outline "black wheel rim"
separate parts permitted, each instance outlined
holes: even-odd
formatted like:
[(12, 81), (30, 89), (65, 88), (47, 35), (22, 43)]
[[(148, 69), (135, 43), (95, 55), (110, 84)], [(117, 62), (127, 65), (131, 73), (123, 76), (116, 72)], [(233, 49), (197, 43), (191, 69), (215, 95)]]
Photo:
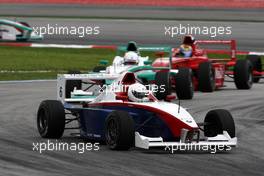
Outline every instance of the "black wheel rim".
[(111, 119), (108, 123), (107, 128), (107, 141), (108, 145), (112, 146), (116, 145), (116, 144), (118, 137), (119, 133), (118, 135), (118, 126), (115, 120)]

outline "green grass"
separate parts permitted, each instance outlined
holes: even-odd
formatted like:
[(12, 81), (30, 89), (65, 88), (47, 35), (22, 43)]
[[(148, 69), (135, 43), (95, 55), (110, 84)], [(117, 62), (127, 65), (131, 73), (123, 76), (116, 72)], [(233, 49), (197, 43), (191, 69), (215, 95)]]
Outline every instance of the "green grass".
[(13, 80), (36, 80), (40, 79), (38, 80), (45, 79), (52, 79), (56, 78), (57, 74), (57, 72), (50, 72), (46, 73), (0, 73), (0, 81)]
[(72, 49), (50, 48), (44, 48), (14, 47), (0, 47), (0, 70), (24, 70), (28, 71), (39, 70), (50, 70), (54, 71), (63, 70), (76, 70), (74, 69), (83, 70), (89, 70), (98, 64), (99, 59), (106, 59), (111, 61), (115, 55), (115, 51), (111, 50), (103, 49)]
[[(0, 80), (21, 80), (44, 79), (55, 79), (58, 73), (65, 73), (69, 70), (78, 70), (87, 71), (92, 70), (95, 66), (99, 64), (99, 60), (103, 59), (108, 60), (110, 64), (116, 54), (116, 51), (108, 49), (73, 49), (51, 48), (41, 48), (19, 47), (10, 47), (0, 46)], [(149, 56), (152, 60), (156, 57), (154, 52), (145, 52), (140, 54), (143, 56)], [(216, 58), (229, 58), (224, 55), (219, 55), (213, 54), (209, 57)], [(242, 59), (246, 56), (238, 56), (239, 59)], [(49, 71), (47, 72), (37, 72), (39, 71)], [(263, 61), (264, 64), (264, 57), (262, 57)]]
[[(40, 79), (52, 79), (56, 78), (57, 73), (63, 73), (69, 70), (83, 70), (87, 71), (90, 70), (100, 62), (98, 61), (102, 59), (106, 59), (111, 62), (114, 57), (116, 52), (112, 50), (106, 49), (72, 49), (50, 48), (40, 48), (18, 47), (4, 47), (0, 46), (0, 71), (14, 71), (14, 73), (0, 73), (0, 80), (17, 80)], [(38, 71), (40, 70), (51, 71), (47, 73), (32, 72), (28, 73), (15, 72), (18, 71)]]

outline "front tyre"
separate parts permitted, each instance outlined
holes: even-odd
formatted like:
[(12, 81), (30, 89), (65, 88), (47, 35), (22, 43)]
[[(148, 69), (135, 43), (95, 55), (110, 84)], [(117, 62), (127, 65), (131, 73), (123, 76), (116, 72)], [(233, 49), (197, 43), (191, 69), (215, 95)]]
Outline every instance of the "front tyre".
[(222, 109), (215, 109), (217, 110), (212, 110), (207, 113), (204, 121), (205, 125), (204, 128), (204, 132), (205, 136), (210, 137), (214, 137), (218, 135), (219, 134), (223, 134), (223, 131), (227, 131), (227, 132), (231, 138), (235, 137), (235, 124), (232, 116), (229, 111)]
[(249, 60), (237, 60), (237, 61), (234, 67), (234, 81), (237, 88), (238, 89), (250, 89), (252, 87), (253, 81), (252, 69), (252, 65)]
[[(246, 58), (247, 61), (248, 59), (251, 63), (253, 68), (253, 70), (260, 72), (262, 71), (262, 66), (261, 57), (257, 55), (247, 55)], [(253, 81), (254, 83), (258, 83), (260, 79), (260, 77), (253, 77)]]
[(106, 142), (110, 149), (115, 150), (127, 150), (133, 146), (134, 146), (135, 135), (134, 128), (134, 122), (132, 118), (127, 112), (121, 111), (114, 111), (109, 114), (109, 115), (106, 120), (105, 125), (105, 134)]
[(44, 100), (46, 101), (42, 101), (39, 107), (37, 114), (37, 125), (39, 133), (43, 138), (53, 138), (57, 139), (61, 137), (63, 134), (65, 126), (65, 111), (63, 106), (61, 102), (56, 100)]

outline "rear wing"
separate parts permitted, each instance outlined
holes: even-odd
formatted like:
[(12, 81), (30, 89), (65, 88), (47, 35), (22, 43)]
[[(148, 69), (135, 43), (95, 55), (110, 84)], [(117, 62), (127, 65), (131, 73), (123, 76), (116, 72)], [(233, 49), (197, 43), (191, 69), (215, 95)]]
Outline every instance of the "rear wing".
[(97, 80), (114, 80), (121, 76), (117, 74), (109, 74), (101, 73), (97, 73), (95, 74), (58, 74), (57, 79), (57, 100), (61, 101), (63, 104), (68, 102), (81, 102), (79, 101), (89, 102), (93, 101), (96, 97), (92, 96), (82, 96), (82, 98), (74, 98), (66, 97), (66, 87), (67, 81), (73, 81), (73, 80), (77, 81), (86, 82), (90, 82), (94, 84), (95, 85)]
[(205, 49), (205, 50), (207, 53), (222, 54), (226, 54), (230, 55), (231, 60), (236, 60), (236, 56), (237, 52), (236, 47), (236, 41), (234, 40), (198, 40), (194, 43), (197, 44), (206, 44), (210, 45), (214, 44), (218, 45), (216, 44), (223, 45), (230, 45), (230, 49), (222, 50)]

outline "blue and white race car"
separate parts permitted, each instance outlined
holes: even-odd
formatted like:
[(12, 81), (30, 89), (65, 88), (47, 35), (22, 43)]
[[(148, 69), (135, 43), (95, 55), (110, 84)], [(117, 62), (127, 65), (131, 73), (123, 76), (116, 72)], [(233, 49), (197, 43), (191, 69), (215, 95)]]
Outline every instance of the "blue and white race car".
[[(93, 140), (104, 141), (111, 149), (118, 150), (127, 150), (133, 147), (148, 149), (154, 147), (159, 147), (178, 146), (190, 144), (197, 146), (204, 146), (209, 145), (218, 147), (220, 145), (231, 148), (237, 146), (237, 139), (235, 133), (235, 126), (234, 121), (231, 115), (228, 111), (222, 109), (212, 110), (207, 113), (203, 123), (196, 123), (192, 116), (182, 107), (169, 101), (176, 97), (170, 96), (167, 97), (167, 101), (159, 101), (154, 95), (155, 89), (151, 90), (136, 80), (134, 73), (128, 72), (124, 72), (119, 78), (114, 80), (111, 85), (104, 87), (98, 86), (96, 79), (98, 78), (88, 74), (73, 75), (69, 74), (59, 75), (57, 85), (57, 100), (46, 100), (41, 102), (37, 114), (37, 125), (40, 135), (44, 138), (60, 138), (62, 137), (67, 124), (73, 121), (78, 121), (80, 133), (81, 137)], [(75, 87), (70, 93), (70, 97), (66, 97), (67, 86)]]

